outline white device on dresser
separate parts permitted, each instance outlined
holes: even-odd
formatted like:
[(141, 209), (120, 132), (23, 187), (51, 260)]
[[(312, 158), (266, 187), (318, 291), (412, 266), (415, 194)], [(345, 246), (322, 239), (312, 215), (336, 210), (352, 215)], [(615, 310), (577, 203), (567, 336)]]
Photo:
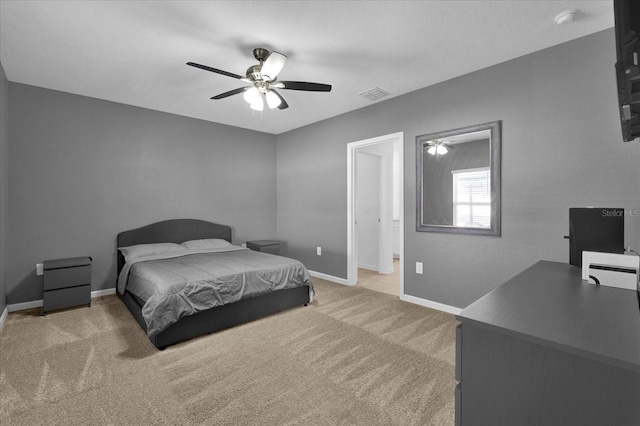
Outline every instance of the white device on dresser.
[(640, 291), (639, 282), (640, 257), (636, 255), (629, 255), (599, 252), (584, 251), (582, 254), (582, 279), (592, 284), (596, 284), (630, 290)]

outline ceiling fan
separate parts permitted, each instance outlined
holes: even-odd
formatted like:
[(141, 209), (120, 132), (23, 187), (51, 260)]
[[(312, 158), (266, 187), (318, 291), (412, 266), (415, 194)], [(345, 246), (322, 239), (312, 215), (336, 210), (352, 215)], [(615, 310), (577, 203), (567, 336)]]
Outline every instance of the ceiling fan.
[(432, 155), (445, 155), (449, 149), (455, 149), (455, 147), (451, 145), (451, 142), (443, 139), (433, 139), (435, 140), (428, 141), (424, 144), (425, 148), (427, 146), (430, 148), (426, 151)]
[(289, 107), (284, 99), (275, 89), (324, 92), (330, 92), (332, 87), (328, 84), (294, 81), (278, 81), (277, 77), (287, 61), (287, 56), (274, 51), (270, 52), (263, 48), (255, 48), (253, 52), (254, 57), (259, 61), (259, 65), (254, 65), (248, 68), (245, 77), (225, 71), (188, 61), (187, 65), (216, 73), (241, 80), (252, 85), (235, 89), (212, 97), (211, 99), (222, 99), (237, 94), (244, 93), (243, 97), (250, 105), (252, 109), (262, 111), (264, 107), (264, 99), (270, 109), (285, 109)]

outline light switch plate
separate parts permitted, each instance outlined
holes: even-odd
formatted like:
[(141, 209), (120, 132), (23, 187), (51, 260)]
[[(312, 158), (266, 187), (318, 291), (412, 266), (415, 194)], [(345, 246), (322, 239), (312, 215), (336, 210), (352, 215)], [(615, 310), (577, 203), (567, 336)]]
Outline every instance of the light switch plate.
[(423, 263), (421, 262), (416, 262), (416, 274), (423, 274)]
[(37, 276), (39, 276), (43, 275), (43, 263), (39, 263), (37, 264), (36, 265), (36, 272)]

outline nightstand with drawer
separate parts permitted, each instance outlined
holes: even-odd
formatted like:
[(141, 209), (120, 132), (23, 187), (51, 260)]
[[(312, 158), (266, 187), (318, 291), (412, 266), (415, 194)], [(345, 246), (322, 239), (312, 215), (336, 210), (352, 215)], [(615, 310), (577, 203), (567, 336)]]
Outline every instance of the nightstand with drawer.
[(44, 284), (43, 299), (43, 315), (50, 311), (85, 304), (90, 306), (91, 302), (91, 257), (76, 257), (63, 259), (51, 260), (43, 262), (43, 280)]
[(267, 253), (278, 255), (280, 254), (280, 241), (274, 240), (257, 240), (253, 241), (246, 241), (246, 247), (252, 250)]

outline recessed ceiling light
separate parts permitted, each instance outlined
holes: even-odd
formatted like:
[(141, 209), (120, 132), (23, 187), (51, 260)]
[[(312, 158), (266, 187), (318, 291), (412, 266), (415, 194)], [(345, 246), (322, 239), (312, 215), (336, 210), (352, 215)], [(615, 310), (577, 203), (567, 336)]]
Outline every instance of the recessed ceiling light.
[(580, 11), (576, 9), (571, 9), (573, 10), (567, 10), (558, 14), (554, 19), (555, 23), (559, 25), (565, 24), (573, 22)]

